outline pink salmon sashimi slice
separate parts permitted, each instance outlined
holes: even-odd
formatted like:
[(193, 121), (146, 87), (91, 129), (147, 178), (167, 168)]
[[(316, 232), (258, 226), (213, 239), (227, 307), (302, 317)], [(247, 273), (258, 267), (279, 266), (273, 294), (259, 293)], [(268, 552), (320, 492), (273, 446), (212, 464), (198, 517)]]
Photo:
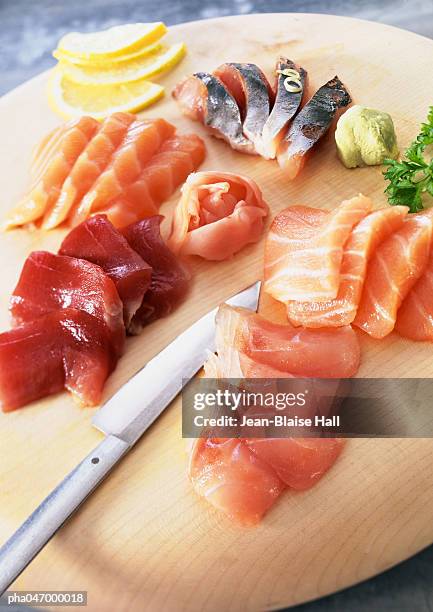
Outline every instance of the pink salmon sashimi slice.
[(77, 159), (68, 176), (65, 180), (56, 202), (46, 212), (42, 224), (42, 228), (48, 230), (58, 226), (67, 219), (73, 207), (78, 206), (82, 199), (108, 165), (114, 153), (123, 140), (130, 126), (136, 119), (134, 115), (127, 113), (115, 113), (104, 119), (99, 130)]
[(72, 230), (63, 241), (59, 251), (60, 255), (84, 259), (101, 267), (104, 271), (114, 282), (123, 304), (125, 327), (129, 325), (133, 316), (142, 304), (144, 296), (150, 285), (151, 281), (152, 267), (146, 263), (128, 243), (125, 238), (109, 221), (106, 216), (97, 214), (91, 217)]
[(433, 242), (432, 242), (428, 264), (424, 272), (421, 277), (410, 291), (398, 311), (395, 329), (401, 336), (417, 341), (428, 341), (433, 342)]
[(28, 192), (13, 210), (8, 213), (3, 228), (8, 229), (38, 221), (53, 204), (57, 200), (64, 182), (78, 158), (99, 129), (99, 122), (89, 117), (81, 117), (81, 118), (66, 124), (49, 135), (48, 139), (44, 140), (37, 154), (42, 160), (36, 159), (33, 164), (33, 181)]
[(275, 471), (252, 452), (248, 448), (243, 442), (237, 439), (200, 438), (195, 440), (190, 454), (189, 469), (189, 475), (195, 491), (207, 501), (230, 518), (243, 525), (253, 525), (259, 522), (263, 516), (274, 504), (285, 487), (281, 479), (276, 475)]
[(345, 440), (341, 438), (249, 438), (244, 441), (250, 450), (262, 461), (274, 469), (276, 474), (288, 487), (298, 490), (305, 490), (314, 486), (333, 465), (339, 456), (345, 444)]
[(340, 271), (344, 247), (354, 226), (370, 212), (372, 205), (371, 200), (360, 194), (352, 199), (344, 201), (334, 210), (328, 211), (302, 206), (293, 206), (286, 209), (276, 216), (271, 226), (265, 245), (265, 277), (264, 290), (277, 300), (286, 303), (290, 301), (326, 301), (337, 297), (340, 281)]
[(61, 391), (66, 388), (84, 405), (97, 405), (100, 401), (105, 381), (116, 365), (117, 359), (113, 354), (110, 338), (103, 322), (84, 311), (67, 308), (52, 311), (32, 321), (0, 334), (0, 405), (4, 412), (12, 411), (31, 402)]
[(359, 223), (353, 230), (344, 248), (340, 274), (340, 284), (337, 296), (334, 300), (323, 302), (304, 302), (292, 301), (287, 304), (287, 312), (289, 320), (293, 325), (300, 325), (313, 328), (326, 327), (337, 327), (351, 324), (355, 318), (363, 287), (367, 267), (367, 263), (379, 244), (400, 228), (409, 209), (403, 206), (394, 206), (372, 212), (363, 219)]
[(426, 212), (410, 215), (406, 218), (402, 227), (381, 244), (377, 248), (368, 265), (362, 294), (354, 324), (370, 335), (375, 338), (383, 338), (394, 330), (398, 311), (403, 301), (424, 272), (427, 266), (432, 241), (433, 219), (433, 209)]
[(125, 192), (140, 176), (144, 168), (160, 148), (164, 141), (173, 136), (175, 130), (174, 126), (162, 119), (147, 120), (143, 121), (136, 118), (129, 126), (124, 138), (111, 156), (107, 166), (72, 212), (72, 225), (76, 225), (88, 217), (91, 212), (107, 208), (113, 202), (120, 199), (127, 199)]
[[(327, 378), (344, 378), (354, 376), (358, 369), (360, 361), (360, 347), (355, 333), (350, 326), (341, 327), (337, 329), (309, 329), (295, 328), (289, 324), (285, 325), (276, 324), (247, 309), (231, 307), (224, 303), (218, 310), (216, 321), (216, 345), (218, 353), (223, 355), (228, 346), (237, 352), (239, 367), (244, 377), (253, 377), (250, 370), (244, 373), (242, 357), (248, 357), (247, 365), (251, 368), (251, 362), (261, 365), (262, 377), (269, 367), (272, 373), (279, 372), (281, 378), (288, 376)], [(235, 360), (235, 354), (230, 356)]]
[(110, 205), (102, 207), (100, 212), (104, 212), (116, 227), (123, 227), (147, 217), (153, 216), (158, 212), (160, 205), (172, 195), (178, 186), (182, 184), (190, 173), (197, 169), (204, 159), (206, 152), (203, 140), (194, 134), (180, 134), (167, 139), (156, 153), (144, 167), (138, 179), (126, 187), (118, 201), (114, 200)]
[(10, 299), (10, 311), (15, 325), (19, 325), (36, 319), (54, 310), (69, 308), (84, 311), (106, 324), (107, 334), (111, 336), (114, 353), (119, 356), (124, 350), (125, 332), (123, 321), (123, 306), (114, 283), (99, 266), (82, 259), (58, 255), (43, 251), (35, 251), (30, 254), (24, 265), (17, 285)]

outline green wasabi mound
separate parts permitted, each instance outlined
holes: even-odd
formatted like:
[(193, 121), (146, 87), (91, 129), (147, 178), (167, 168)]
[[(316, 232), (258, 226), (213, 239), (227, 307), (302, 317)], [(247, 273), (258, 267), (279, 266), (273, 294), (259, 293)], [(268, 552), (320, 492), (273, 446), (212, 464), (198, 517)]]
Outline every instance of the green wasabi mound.
[(386, 158), (395, 159), (398, 155), (398, 151), (395, 131), (392, 119), (388, 113), (358, 105), (354, 105), (345, 112), (338, 121), (335, 136), (336, 144), (339, 157), (344, 165), (349, 168), (382, 164)]

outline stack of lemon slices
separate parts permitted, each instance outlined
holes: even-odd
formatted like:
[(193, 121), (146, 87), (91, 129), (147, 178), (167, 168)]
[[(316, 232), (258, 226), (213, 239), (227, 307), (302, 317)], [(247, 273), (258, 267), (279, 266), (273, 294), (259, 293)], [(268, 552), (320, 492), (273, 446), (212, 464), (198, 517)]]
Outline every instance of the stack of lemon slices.
[(90, 115), (97, 119), (101, 119), (114, 111), (137, 112), (153, 103), (163, 96), (164, 88), (148, 79), (173, 68), (185, 54), (186, 48), (183, 43), (164, 45), (159, 41), (168, 30), (162, 21), (154, 23), (139, 23), (116, 26), (100, 32), (90, 33), (71, 32), (62, 38), (53, 54), (58, 61), (49, 81), (48, 94), (50, 106), (65, 119), (81, 115)]

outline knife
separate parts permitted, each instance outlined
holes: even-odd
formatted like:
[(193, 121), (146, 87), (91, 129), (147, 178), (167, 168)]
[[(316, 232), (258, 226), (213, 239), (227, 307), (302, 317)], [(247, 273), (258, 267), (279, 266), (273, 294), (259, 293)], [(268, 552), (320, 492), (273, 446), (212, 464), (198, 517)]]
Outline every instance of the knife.
[[(45, 499), (0, 549), (0, 596), (21, 573), (71, 515), (92, 492), (160, 415), (205, 362), (208, 351), (215, 351), (215, 316), (218, 309), (216, 308), (206, 314), (180, 335), (127, 382), (93, 417), (92, 424), (106, 436), (103, 440)], [(228, 304), (256, 310), (260, 291), (260, 281), (227, 300)]]

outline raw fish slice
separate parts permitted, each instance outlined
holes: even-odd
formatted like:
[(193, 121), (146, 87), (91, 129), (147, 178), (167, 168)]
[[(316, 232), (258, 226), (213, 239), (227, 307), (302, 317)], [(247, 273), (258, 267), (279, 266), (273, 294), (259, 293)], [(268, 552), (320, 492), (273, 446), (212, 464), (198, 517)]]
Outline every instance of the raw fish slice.
[[(99, 129), (99, 122), (89, 117), (82, 117), (77, 120), (67, 124), (51, 135), (43, 144), (39, 154), (44, 158), (39, 166), (34, 161), (34, 179), (27, 194), (13, 210), (9, 212), (4, 225), (4, 229), (9, 229), (39, 220), (57, 199), (63, 184), (77, 159)], [(50, 137), (54, 140), (52, 149), (50, 149)], [(49, 149), (52, 154), (45, 159), (45, 155)]]
[(24, 265), (17, 285), (10, 299), (10, 310), (14, 325), (18, 325), (29, 322), (54, 310), (65, 308), (72, 308), (85, 311), (104, 323), (112, 339), (113, 349), (118, 356), (123, 352), (125, 333), (123, 322), (123, 306), (113, 281), (107, 276), (99, 266), (82, 259), (57, 255), (42, 251), (35, 251), (29, 255)]
[(202, 71), (188, 77), (176, 86), (172, 94), (179, 104), (183, 114), (196, 121), (200, 122), (209, 128), (214, 136), (225, 140), (232, 148), (245, 153), (255, 154), (254, 145), (243, 134), (240, 111), (236, 101), (223, 84), (216, 76)]
[(278, 147), (277, 158), (280, 166), (284, 171), (288, 179), (294, 179), (302, 168), (306, 159), (306, 155), (327, 131), (330, 127), (339, 110), (349, 105), (351, 98), (343, 83), (336, 76), (320, 88), (297, 115), (291, 124), (288, 132)]
[(401, 227), (409, 208), (402, 206), (394, 206), (370, 213), (353, 229), (344, 249), (340, 277), (340, 284), (337, 297), (333, 300), (322, 302), (302, 302), (290, 301), (287, 306), (287, 312), (290, 322), (295, 325), (302, 325), (308, 327), (336, 327), (350, 324), (355, 318), (363, 287), (368, 261), (380, 243)]
[(350, 326), (341, 327), (337, 329), (311, 329), (295, 328), (290, 325), (281, 325), (274, 323), (247, 309), (233, 308), (225, 304), (219, 308), (216, 320), (216, 345), (218, 354), (223, 354), (228, 346), (238, 351), (240, 368), (244, 377), (253, 377), (251, 371), (244, 372), (242, 357), (247, 356), (249, 366), (251, 361), (281, 373), (281, 377), (288, 376), (327, 378), (344, 378), (354, 376), (358, 370), (360, 359), (360, 349), (356, 335)]
[(182, 189), (182, 196), (174, 212), (171, 234), (168, 244), (175, 253), (198, 255), (208, 260), (222, 260), (228, 258), (248, 244), (259, 240), (263, 230), (263, 222), (269, 210), (256, 183), (250, 179), (237, 174), (216, 172), (198, 172), (189, 175)]
[(68, 308), (52, 311), (32, 321), (0, 334), (0, 403), (3, 411), (8, 412), (36, 400), (58, 392), (66, 388), (84, 405), (97, 405), (100, 401), (105, 381), (116, 365), (106, 327), (101, 321), (86, 312)]
[(254, 143), (257, 153), (262, 154), (262, 136), (263, 128), (269, 116), (273, 96), (273, 92), (263, 72), (255, 64), (247, 63), (225, 63), (218, 67), (213, 73), (225, 86), (236, 101), (241, 111), (242, 124), (244, 136)]
[(344, 246), (351, 233), (353, 227), (371, 211), (372, 202), (361, 194), (344, 202), (332, 211), (327, 211), (301, 206), (292, 206), (279, 213), (273, 221), (265, 246), (265, 279), (264, 290), (278, 300), (285, 303), (292, 300), (310, 302), (328, 301), (337, 297), (340, 281), (340, 271)]
[(203, 140), (194, 134), (183, 134), (167, 139), (141, 172), (140, 177), (133, 183), (123, 189), (121, 198), (110, 205), (101, 209), (115, 226), (121, 227), (147, 217), (155, 215), (163, 201), (170, 197), (178, 186), (184, 182), (190, 172), (194, 171), (203, 161), (206, 153)]
[(152, 268), (131, 248), (122, 234), (114, 228), (105, 215), (95, 215), (72, 230), (63, 241), (59, 251), (60, 255), (84, 259), (101, 267), (104, 271), (114, 282), (123, 304), (124, 320), (125, 326), (128, 326), (133, 316), (140, 306), (146, 292), (150, 285)]
[(56, 227), (65, 221), (73, 207), (78, 205), (82, 199), (108, 165), (115, 151), (119, 146), (125, 136), (129, 127), (135, 120), (135, 115), (124, 113), (115, 113), (105, 119), (101, 125), (100, 129), (77, 159), (69, 175), (65, 180), (59, 195), (52, 207), (47, 209), (42, 224), (42, 228), (47, 230)]
[(411, 290), (403, 302), (398, 312), (395, 329), (401, 336), (418, 341), (433, 341), (433, 244), (430, 249), (430, 257), (426, 269), (421, 277)]
[[(277, 90), (275, 102), (271, 112), (263, 128), (262, 139), (262, 150), (261, 154), (268, 159), (275, 159), (278, 147), (282, 139), (288, 128), (290, 122), (300, 107), (307, 85), (307, 72), (299, 65), (284, 57), (280, 57), (276, 65), (277, 77)], [(301, 92), (291, 92), (286, 89), (285, 84), (287, 76), (277, 73), (287, 69), (295, 70), (299, 73), (302, 86)]]
[(245, 440), (246, 445), (259, 459), (272, 468), (285, 485), (296, 490), (305, 490), (315, 485), (332, 466), (340, 455), (345, 443), (344, 439), (338, 438), (256, 438)]
[(194, 441), (190, 456), (189, 469), (189, 475), (195, 491), (202, 496), (217, 509), (223, 512), (230, 518), (244, 525), (252, 525), (258, 523), (263, 516), (273, 505), (285, 487), (272, 468), (263, 462), (239, 440), (231, 439), (206, 439), (202, 438)]
[(164, 141), (173, 136), (175, 130), (174, 126), (162, 119), (149, 120), (143, 121), (137, 119), (130, 125), (125, 137), (111, 157), (105, 171), (101, 173), (92, 187), (84, 196), (74, 212), (72, 222), (75, 225), (87, 218), (91, 212), (107, 208), (110, 203), (121, 200), (128, 200), (127, 192), (130, 187), (140, 176), (146, 165), (160, 148)]
[(155, 216), (143, 220), (127, 227), (122, 231), (129, 244), (152, 268), (151, 285), (144, 297), (143, 303), (132, 319), (128, 331), (135, 334), (140, 332), (145, 325), (170, 313), (186, 295), (189, 285), (189, 275), (176, 256), (172, 253), (163, 240), (160, 234), (160, 224), (163, 218), (162, 216)]
[(369, 262), (362, 294), (354, 324), (370, 335), (375, 338), (383, 338), (393, 330), (396, 322), (398, 309), (416, 282), (422, 275), (427, 267), (432, 239), (433, 209), (423, 213), (410, 215), (406, 218), (402, 227), (379, 246)]

